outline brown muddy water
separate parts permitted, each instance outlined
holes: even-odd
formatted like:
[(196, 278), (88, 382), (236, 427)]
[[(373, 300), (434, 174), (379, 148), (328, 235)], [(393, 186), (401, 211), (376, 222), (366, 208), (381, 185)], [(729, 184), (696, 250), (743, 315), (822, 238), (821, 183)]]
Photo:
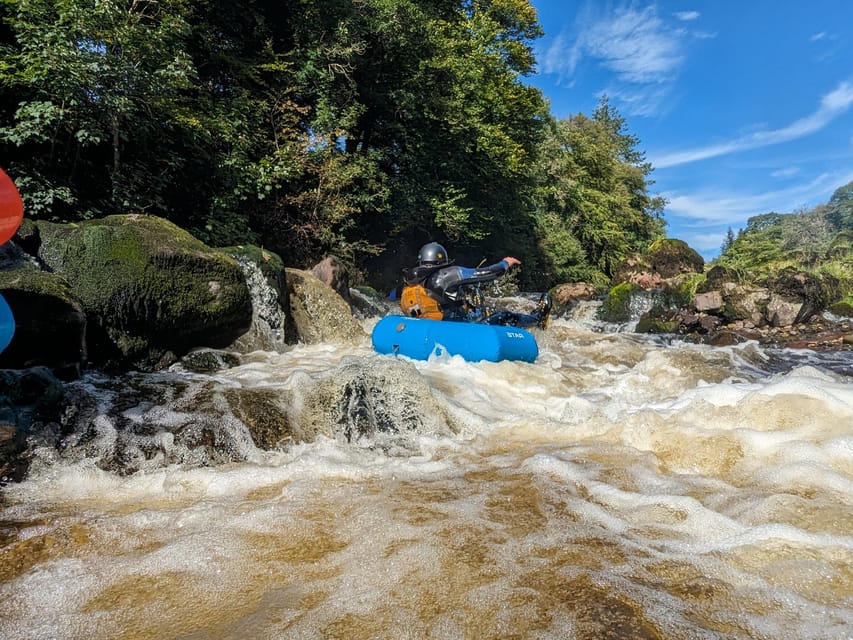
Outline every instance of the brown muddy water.
[[(755, 343), (717, 349), (597, 331), (578, 323), (558, 319), (541, 340), (537, 363), (467, 363), (455, 357), (399, 365), (380, 394), (419, 417), (412, 431), (348, 442), (324, 423), (336, 380), (349, 368), (380, 369), (391, 359), (362, 346), (299, 346), (283, 354), (252, 353), (241, 365), (206, 378), (207, 389), (269, 389), (287, 398), (296, 430), (314, 439), (269, 451), (250, 448), (245, 462), (206, 467), (172, 464), (122, 475), (100, 469), (94, 458), (71, 461), (46, 457), (26, 482), (5, 487), (0, 522), (0, 638), (13, 639), (425, 638), (720, 639), (845, 639), (853, 637), (853, 364), (830, 354), (763, 351)], [(174, 418), (175, 408), (149, 406), (127, 411), (156, 427)], [(223, 415), (222, 422), (241, 428), (234, 416)]]

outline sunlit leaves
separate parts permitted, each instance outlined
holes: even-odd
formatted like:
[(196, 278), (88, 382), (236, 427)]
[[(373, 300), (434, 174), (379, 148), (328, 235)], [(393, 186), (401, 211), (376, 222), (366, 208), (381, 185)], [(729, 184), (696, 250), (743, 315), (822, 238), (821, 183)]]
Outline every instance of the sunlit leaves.
[[(189, 30), (182, 0), (99, 0), (93, 3), (76, 0), (21, 0), (13, 5), (9, 21), (16, 38), (16, 46), (8, 49), (10, 55), (0, 73), (0, 81), (23, 98), (11, 121), (5, 121), (0, 129), (0, 141), (20, 147), (19, 176), (32, 176), (31, 184), (55, 192), (86, 193), (86, 212), (59, 209), (51, 214), (71, 217), (112, 212), (130, 206), (142, 210), (163, 205), (157, 190), (159, 176), (174, 161), (161, 157), (154, 159), (156, 168), (141, 162), (140, 151), (149, 145), (151, 136), (164, 136), (184, 90), (191, 86), (194, 70), (182, 43)], [(44, 212), (45, 205), (57, 200), (28, 189), (22, 193), (31, 213)], [(124, 150), (140, 141), (130, 162), (124, 158)], [(108, 186), (98, 194), (93, 183)]]

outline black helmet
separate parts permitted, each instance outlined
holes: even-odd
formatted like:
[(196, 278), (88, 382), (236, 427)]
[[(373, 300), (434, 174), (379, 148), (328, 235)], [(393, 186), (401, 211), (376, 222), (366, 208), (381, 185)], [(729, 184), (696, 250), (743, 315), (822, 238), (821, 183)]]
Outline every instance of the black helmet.
[(448, 255), (446, 250), (442, 245), (435, 242), (431, 242), (420, 248), (419, 255), (419, 265), (444, 265), (449, 263)]

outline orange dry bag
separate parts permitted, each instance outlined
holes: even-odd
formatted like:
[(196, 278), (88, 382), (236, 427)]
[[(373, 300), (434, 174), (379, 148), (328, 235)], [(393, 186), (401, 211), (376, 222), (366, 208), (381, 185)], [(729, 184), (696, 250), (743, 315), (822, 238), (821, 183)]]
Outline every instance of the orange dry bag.
[(420, 285), (411, 285), (403, 288), (400, 298), (400, 304), (403, 311), (406, 315), (417, 318), (423, 318), (435, 320), (440, 320), (444, 317), (439, 302), (432, 298), (424, 287)]

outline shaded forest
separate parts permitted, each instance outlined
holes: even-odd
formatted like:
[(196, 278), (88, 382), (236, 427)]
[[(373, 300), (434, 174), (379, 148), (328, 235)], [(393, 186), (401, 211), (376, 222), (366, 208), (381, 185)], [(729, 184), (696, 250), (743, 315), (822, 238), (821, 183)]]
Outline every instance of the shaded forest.
[(514, 254), (523, 261), (518, 284), (540, 289), (571, 279), (605, 285), (619, 261), (664, 235), (663, 200), (650, 192), (652, 168), (620, 115), (604, 97), (592, 114), (556, 119), (540, 91), (528, 83), (537, 66), (532, 46), (542, 34), (534, 8), (525, 0), (4, 0), (0, 5), (0, 163), (22, 191), (28, 218), (70, 222), (117, 213), (144, 213), (166, 217), (213, 246), (253, 243), (279, 253), (287, 264), (305, 268), (331, 253), (345, 260), (358, 280), (381, 286), (395, 282), (401, 266), (411, 264), (421, 243), (440, 240), (462, 264)]

